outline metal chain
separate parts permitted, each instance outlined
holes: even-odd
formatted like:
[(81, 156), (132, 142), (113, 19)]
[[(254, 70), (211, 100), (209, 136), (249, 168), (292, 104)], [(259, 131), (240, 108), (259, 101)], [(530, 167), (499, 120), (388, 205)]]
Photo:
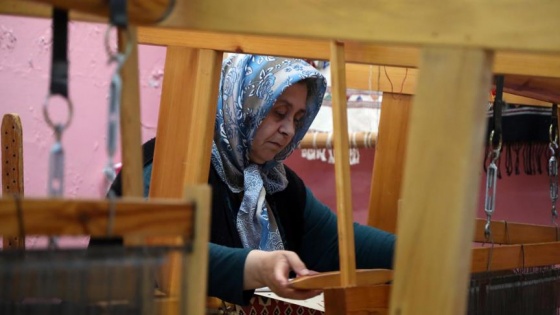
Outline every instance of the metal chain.
[(486, 184), (485, 205), (485, 211), (487, 218), (485, 226), (485, 237), (487, 241), (491, 241), (491, 218), (495, 210), (495, 206), (496, 186), (497, 180), (498, 170), (496, 162), (499, 159), (502, 143), (501, 135), (497, 146), (493, 146), (492, 143), (493, 143), (494, 131), (491, 131), (489, 142), (491, 146), (492, 144), (492, 149), (488, 157), (492, 159), (488, 167), (487, 174)]
[(114, 26), (110, 25), (107, 30), (105, 38), (106, 49), (109, 56), (109, 63), (115, 63), (116, 65), (111, 81), (109, 95), (108, 125), (107, 148), (108, 161), (106, 166), (103, 171), (108, 182), (112, 183), (116, 177), (116, 171), (114, 165), (114, 158), (117, 147), (117, 140), (119, 128), (120, 110), (120, 106), (122, 91), (122, 79), (120, 73), (130, 53), (132, 45), (130, 34), (127, 29), (127, 42), (125, 51), (113, 53), (110, 49), (109, 35)]
[(553, 138), (553, 127), (551, 124), (549, 131), (549, 137), (550, 139), (549, 148), (551, 155), (548, 162), (549, 178), (549, 184), (551, 204), (551, 213), (552, 223), (557, 226), (558, 226), (556, 221), (558, 217), (556, 206), (556, 202), (558, 198), (558, 162), (556, 157), (556, 153), (558, 149), (558, 137), (556, 134)]

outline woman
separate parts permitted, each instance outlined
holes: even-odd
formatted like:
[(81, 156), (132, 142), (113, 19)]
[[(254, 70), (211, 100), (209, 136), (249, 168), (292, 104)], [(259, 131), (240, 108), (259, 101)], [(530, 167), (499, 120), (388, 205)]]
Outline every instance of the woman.
[[(247, 304), (256, 288), (267, 286), (282, 297), (297, 299), (310, 298), (320, 292), (294, 290), (287, 287), (291, 270), (298, 276), (339, 269), (336, 217), (327, 207), (317, 200), (299, 177), (283, 163), (296, 147), (305, 134), (319, 110), (326, 87), (325, 78), (314, 68), (302, 60), (250, 55), (232, 55), (223, 63), (209, 177), (213, 190), (209, 277), (209, 295), (240, 305)], [(376, 229), (355, 224), (357, 268), (391, 268), (395, 236)], [(144, 145), (145, 161), (146, 192), (149, 188), (154, 141)]]

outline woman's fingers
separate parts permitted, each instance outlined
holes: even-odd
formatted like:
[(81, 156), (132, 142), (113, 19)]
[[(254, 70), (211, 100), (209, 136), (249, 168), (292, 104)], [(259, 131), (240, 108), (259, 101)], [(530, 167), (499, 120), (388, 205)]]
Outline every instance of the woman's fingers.
[(315, 290), (297, 290), (289, 287), (289, 272), (293, 270), (299, 276), (303, 276), (312, 274), (316, 272), (307, 269), (305, 265), (298, 256), (298, 255), (293, 252), (285, 251), (280, 251), (276, 254), (280, 254), (276, 262), (274, 270), (274, 277), (276, 283), (269, 287), (277, 294), (281, 297), (293, 299), (307, 299), (317, 295), (322, 291)]
[(260, 287), (269, 287), (273, 292), (282, 297), (293, 299), (307, 299), (320, 294), (321, 291), (313, 290), (297, 290), (289, 287), (289, 278), (290, 271), (294, 271), (298, 276), (305, 276), (317, 273), (308, 269), (296, 253), (289, 251), (272, 251), (270, 252), (255, 250), (250, 252), (245, 263), (244, 286), (245, 289), (254, 289)]

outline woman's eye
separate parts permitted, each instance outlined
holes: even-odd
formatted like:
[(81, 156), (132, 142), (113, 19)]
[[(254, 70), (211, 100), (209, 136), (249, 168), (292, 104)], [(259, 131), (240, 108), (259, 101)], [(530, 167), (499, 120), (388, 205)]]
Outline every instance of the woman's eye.
[(283, 118), (286, 116), (286, 112), (282, 111), (275, 111), (275, 113), (278, 117)]

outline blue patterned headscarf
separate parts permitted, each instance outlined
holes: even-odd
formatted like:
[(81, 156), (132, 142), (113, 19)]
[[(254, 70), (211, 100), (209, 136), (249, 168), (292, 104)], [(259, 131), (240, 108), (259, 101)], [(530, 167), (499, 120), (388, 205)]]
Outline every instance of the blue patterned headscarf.
[[(288, 183), (282, 162), (291, 154), (304, 136), (318, 112), (326, 89), (326, 80), (317, 70), (301, 59), (290, 59), (277, 57), (237, 54), (229, 57), (222, 65), (222, 69), (211, 162), (221, 178), (233, 193), (244, 193), (240, 208), (237, 214), (237, 229), (244, 248), (268, 250), (283, 249), (283, 243), (274, 216), (266, 202), (265, 196), (285, 189)], [(308, 78), (315, 84), (308, 84), (307, 111), (302, 127), (296, 130), (292, 142), (271, 160), (261, 165), (250, 162), (249, 156), (251, 145), (257, 129), (284, 90), (295, 83)]]

